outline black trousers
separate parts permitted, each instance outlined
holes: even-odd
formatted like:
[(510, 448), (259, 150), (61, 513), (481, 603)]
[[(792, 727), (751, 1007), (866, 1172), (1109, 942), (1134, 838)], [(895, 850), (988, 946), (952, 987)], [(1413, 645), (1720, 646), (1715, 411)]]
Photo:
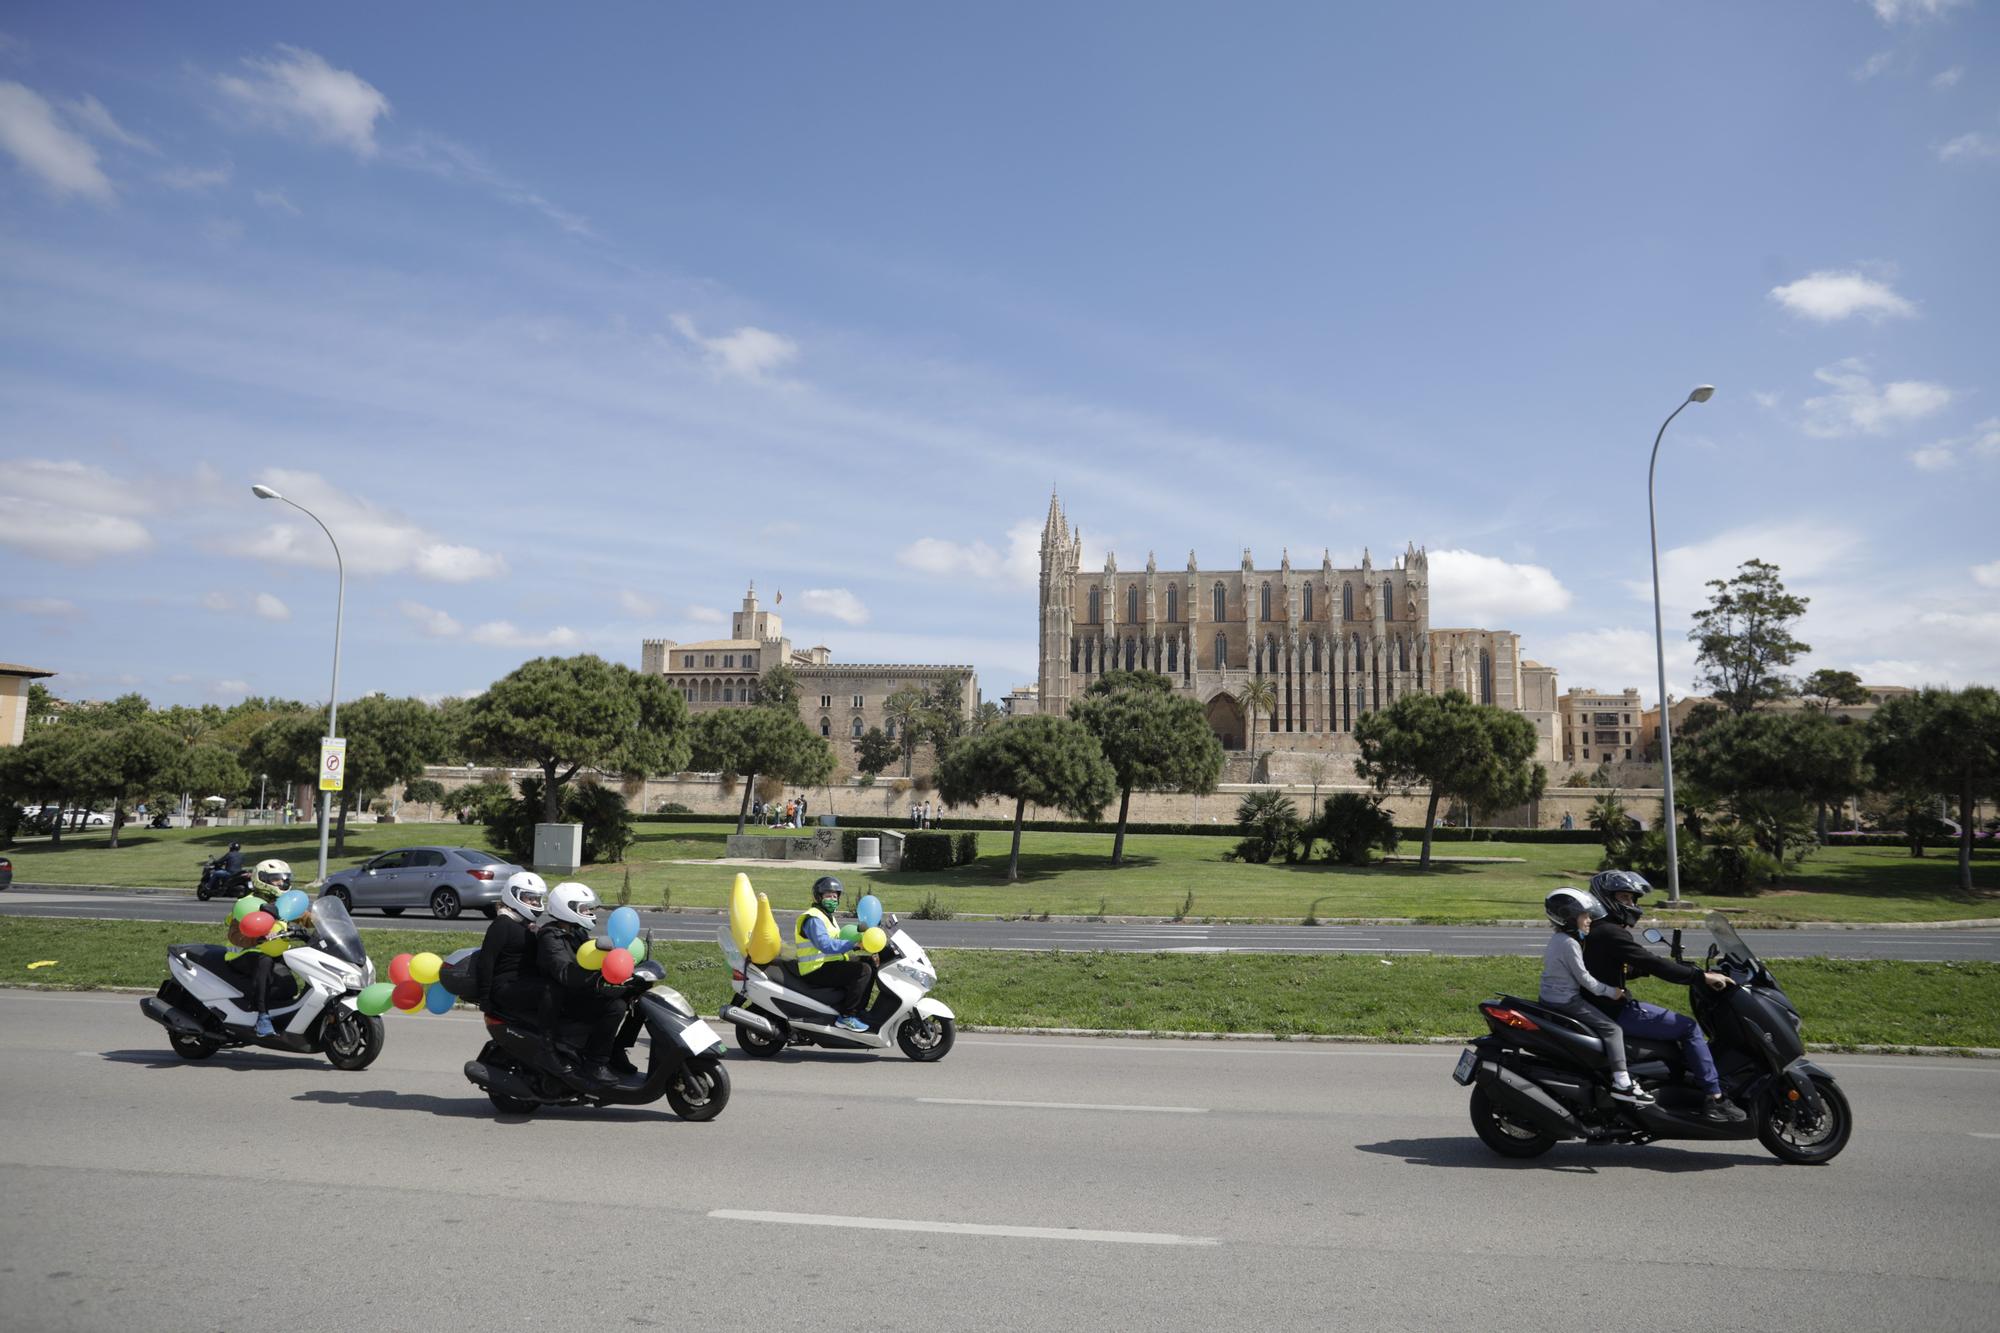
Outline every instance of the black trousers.
[(858, 1016), (866, 1006), (868, 995), (874, 980), (875, 970), (871, 964), (855, 961), (834, 961), (825, 963), (801, 979), (808, 985), (841, 991), (842, 995), (839, 1010), (842, 1014)]
[(271, 955), (252, 950), (230, 961), (230, 966), (245, 980), (245, 989), (253, 1012), (268, 1013), (268, 996), (276, 961)]

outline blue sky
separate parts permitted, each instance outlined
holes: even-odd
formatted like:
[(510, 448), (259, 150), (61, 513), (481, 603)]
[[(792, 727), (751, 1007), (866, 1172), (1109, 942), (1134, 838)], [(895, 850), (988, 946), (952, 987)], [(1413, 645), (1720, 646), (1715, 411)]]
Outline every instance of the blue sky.
[(589, 650), (636, 664), (641, 637), (714, 638), (749, 579), (776, 593), (794, 641), (831, 644), (838, 660), (971, 662), (989, 698), (1034, 677), (1034, 541), (1053, 481), (1095, 561), (1231, 564), (1431, 548), (1434, 623), (1513, 628), (1566, 685), (1653, 690), (1643, 468), (1655, 427), (1694, 383), (1720, 386), (1672, 427), (1660, 487), (1673, 688), (1693, 669), (1680, 635), (1705, 581), (1759, 555), (1814, 601), (1801, 630), (1813, 659), (1885, 683), (2000, 681), (2000, 335), (2000, 6), (1992, 0), (1761, 4), (868, 6), (8, 6), (0, 34), (0, 658), (59, 670), (58, 693), (226, 701), (246, 693), (324, 697), (333, 585), (323, 537), (248, 489), (261, 478), (317, 509), (342, 538), (350, 567), (342, 694), (474, 692), (530, 654)]

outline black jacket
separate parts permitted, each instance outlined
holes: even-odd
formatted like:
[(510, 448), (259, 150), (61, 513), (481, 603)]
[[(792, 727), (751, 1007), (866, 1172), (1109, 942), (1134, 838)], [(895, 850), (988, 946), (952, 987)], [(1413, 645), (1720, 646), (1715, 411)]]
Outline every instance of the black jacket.
[[(1634, 977), (1655, 976), (1674, 984), (1689, 984), (1701, 977), (1701, 970), (1655, 953), (1635, 939), (1628, 928), (1605, 919), (1594, 923), (1583, 944), (1583, 956), (1586, 969), (1597, 980), (1607, 985), (1625, 988)], [(1588, 994), (1590, 1000), (1608, 1013), (1614, 1012), (1624, 1003)]]
[(477, 998), (482, 1002), (488, 1001), (498, 992), (503, 993), (537, 977), (536, 941), (526, 922), (506, 911), (501, 911), (488, 927), (479, 950), (474, 956)]
[(572, 991), (587, 992), (595, 990), (601, 978), (599, 973), (583, 967), (576, 959), (577, 949), (590, 938), (579, 930), (572, 932), (570, 928), (547, 924), (535, 932), (538, 970), (541, 976), (553, 985)]

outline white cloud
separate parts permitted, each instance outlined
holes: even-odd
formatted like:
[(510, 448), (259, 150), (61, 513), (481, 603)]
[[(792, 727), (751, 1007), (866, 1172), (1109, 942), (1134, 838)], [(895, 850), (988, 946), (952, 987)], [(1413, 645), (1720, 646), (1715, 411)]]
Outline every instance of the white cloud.
[(258, 593), (254, 600), (254, 612), (261, 618), (277, 621), (289, 620), (292, 615), (287, 605), (274, 595), (266, 593)]
[(93, 96), (87, 94), (80, 99), (67, 100), (62, 104), (67, 118), (76, 126), (93, 137), (117, 143), (149, 153), (158, 153), (156, 147), (146, 139), (128, 131), (116, 121), (109, 110)]
[(1859, 67), (1854, 72), (1853, 77), (1858, 81), (1865, 81), (1874, 77), (1890, 67), (1895, 58), (1895, 51), (1891, 49), (1878, 52), (1872, 55)]
[(158, 179), (172, 189), (193, 192), (200, 192), (228, 184), (233, 179), (233, 166), (226, 164), (211, 168), (179, 167), (171, 168), (160, 173)]
[[(1027, 518), (1011, 526), (1007, 532), (1004, 551), (980, 539), (964, 542), (932, 537), (923, 537), (898, 551), (897, 562), (918, 572), (942, 578), (970, 578), (1028, 587), (1034, 586), (1039, 578), (1042, 522)], [(1084, 568), (1094, 567), (1087, 557)]]
[(475, 642), (491, 646), (532, 649), (569, 648), (577, 646), (581, 641), (581, 636), (569, 628), (560, 626), (542, 633), (524, 631), (508, 621), (500, 620), (480, 624), (471, 630), (468, 637)]
[(794, 341), (779, 334), (751, 326), (743, 326), (726, 335), (702, 336), (688, 315), (676, 314), (670, 317), (672, 324), (681, 335), (704, 350), (711, 368), (719, 373), (755, 380), (763, 377), (796, 359), (799, 349)]
[[(1685, 611), (1706, 607), (1709, 597), (1707, 581), (1732, 577), (1741, 565), (1754, 557), (1778, 566), (1787, 585), (1840, 570), (1862, 556), (1858, 535), (1844, 528), (1806, 518), (1788, 522), (1731, 529), (1699, 542), (1662, 550), (1660, 565), (1661, 599), (1667, 609)], [(1654, 592), (1649, 578), (1625, 581), (1631, 596), (1649, 602)]]
[(830, 617), (849, 625), (861, 625), (869, 620), (869, 612), (857, 597), (847, 589), (808, 589), (799, 595), (802, 606), (808, 612)]
[(81, 615), (80, 610), (75, 603), (66, 599), (45, 597), (18, 597), (7, 599), (3, 604), (8, 610), (21, 615), (53, 619), (70, 619)]
[[(1630, 687), (1638, 688), (1647, 707), (1658, 704), (1656, 640), (1651, 628), (1617, 627), (1566, 633), (1534, 646), (1529, 656), (1557, 667), (1559, 688), (1579, 687), (1614, 692)], [(1695, 646), (1670, 630), (1665, 642), (1668, 688), (1678, 698), (1693, 693)]]
[(507, 202), (533, 209), (572, 234), (587, 236), (594, 234), (585, 218), (553, 203), (541, 194), (495, 169), (473, 150), (437, 135), (424, 133), (390, 150), (389, 159), (398, 165), (427, 172), (442, 179), (485, 189)]
[(1773, 288), (1769, 295), (1794, 314), (1821, 322), (1833, 322), (1858, 314), (1877, 320), (1891, 316), (1907, 317), (1917, 313), (1914, 304), (1898, 294), (1887, 284), (1855, 271), (1817, 271), (1793, 282)]
[(1983, 458), (2000, 458), (2000, 417), (1979, 423), (1969, 435), (1942, 440), (1911, 452), (1911, 462), (1921, 471), (1938, 471), (1957, 465), (1961, 451)]
[(156, 507), (146, 488), (119, 478), (101, 468), (73, 460), (16, 459), (0, 461), (0, 493), (79, 510), (131, 517), (147, 514)]
[(1974, 428), (1974, 433), (1967, 442), (1972, 450), (1983, 457), (2000, 458), (2000, 418), (1992, 418), (1982, 422)]
[(699, 624), (727, 624), (729, 619), (725, 612), (718, 609), (697, 605), (688, 607), (687, 617), (691, 622)]
[(1992, 158), (2000, 155), (2000, 138), (1977, 131), (1972, 131), (1961, 135), (1939, 146), (1935, 152), (1940, 161), (1973, 160)]
[(332, 67), (315, 52), (280, 44), (269, 58), (245, 57), (242, 63), (251, 73), (247, 76), (227, 74), (216, 77), (216, 85), (256, 122), (285, 132), (344, 147), (366, 160), (377, 152), (376, 122), (391, 113), (389, 101), (380, 91), (353, 72)]
[(1782, 403), (1782, 394), (1776, 392), (1754, 391), (1752, 396), (1759, 406), (1766, 409), (1774, 409)]
[[(349, 572), (360, 574), (414, 573), (432, 581), (455, 583), (495, 577), (506, 572), (506, 561), (497, 553), (447, 542), (407, 518), (340, 490), (315, 473), (277, 469), (261, 478), (282, 494), (313, 511), (338, 540)], [(222, 548), (236, 554), (322, 568), (332, 568), (335, 559), (326, 538), (310, 520), (285, 518), (255, 533), (225, 541)], [(283, 507), (280, 511), (288, 516), (296, 511)]]
[(35, 177), (55, 196), (81, 195), (108, 204), (115, 196), (114, 186), (99, 165), (97, 151), (83, 135), (59, 122), (51, 103), (19, 82), (0, 81), (0, 149), (4, 149), (25, 172)]
[(417, 623), (422, 633), (430, 637), (445, 638), (456, 637), (461, 631), (462, 625), (447, 613), (413, 601), (406, 600), (398, 602), (398, 609), (407, 618)]
[(1948, 90), (1954, 88), (1961, 80), (1965, 71), (1963, 66), (1953, 66), (1937, 73), (1930, 80), (1930, 86), (1939, 90)]
[(1447, 549), (1427, 553), (1432, 579), (1429, 608), (1433, 625), (1492, 625), (1513, 617), (1549, 614), (1569, 608), (1573, 596), (1546, 566), (1512, 562), (1467, 550)]
[(299, 216), (301, 211), (282, 190), (259, 188), (252, 191), (253, 200), (264, 208), (294, 216)]
[(250, 687), (247, 682), (239, 679), (224, 679), (213, 682), (209, 687), (209, 693), (219, 698), (239, 698), (249, 695)]
[(1802, 428), (1809, 436), (1835, 438), (1858, 433), (1881, 434), (1935, 414), (1954, 401), (1954, 391), (1942, 385), (1923, 381), (1896, 381), (1878, 386), (1868, 376), (1864, 360), (1853, 357), (1815, 371), (1814, 377), (1834, 392), (1805, 399)]
[(219, 591), (211, 591), (204, 594), (201, 600), (202, 607), (210, 612), (219, 613), (227, 613), (235, 610), (235, 603), (229, 596)]
[(631, 589), (620, 589), (616, 596), (617, 605), (627, 614), (636, 618), (647, 619), (655, 617), (660, 613), (660, 603), (655, 599)]
[(1981, 586), (2000, 589), (2000, 559), (1988, 564), (1973, 566), (1971, 571), (1974, 581)]
[(1914, 23), (1940, 17), (1949, 11), (1965, 4), (1970, 0), (1867, 0), (1877, 17), (1886, 25), (1906, 21)]
[(1951, 447), (1946, 444), (1938, 444), (1914, 450), (1910, 455), (1911, 462), (1921, 471), (1934, 472), (1950, 468), (1956, 461), (1956, 457)]
[(134, 554), (152, 547), (153, 540), (147, 529), (133, 519), (110, 513), (92, 513), (73, 506), (56, 504), (17, 495), (0, 494), (0, 543), (32, 556), (72, 563), (82, 563), (105, 557)]

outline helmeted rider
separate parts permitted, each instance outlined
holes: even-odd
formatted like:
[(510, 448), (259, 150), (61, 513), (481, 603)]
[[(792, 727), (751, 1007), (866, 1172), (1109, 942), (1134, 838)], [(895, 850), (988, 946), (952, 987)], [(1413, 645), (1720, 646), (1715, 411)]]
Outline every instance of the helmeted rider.
[[(1730, 984), (1724, 974), (1702, 970), (1652, 952), (1633, 937), (1630, 929), (1642, 919), (1639, 899), (1652, 890), (1647, 880), (1634, 871), (1614, 870), (1598, 873), (1591, 881), (1591, 890), (1604, 905), (1607, 915), (1583, 943), (1584, 965), (1600, 983), (1623, 989), (1633, 977), (1654, 976), (1672, 984), (1687, 985), (1700, 981), (1718, 990)], [(1692, 1017), (1627, 997), (1620, 1000), (1592, 999), (1627, 1035), (1647, 1040), (1676, 1041), (1709, 1096), (1702, 1116), (1715, 1124), (1744, 1120), (1744, 1112), (1722, 1096), (1718, 1074), (1705, 1037)]]
[(545, 896), (542, 921), (536, 932), (536, 964), (543, 985), (548, 989), (544, 1007), (551, 1011), (555, 1024), (571, 1033), (581, 1031), (586, 1076), (598, 1081), (615, 1083), (621, 1074), (612, 1067), (619, 1027), (627, 1008), (626, 998), (605, 985), (600, 971), (582, 967), (576, 952), (596, 934), (597, 893), (587, 885), (574, 881), (557, 884)]
[(837, 920), (844, 888), (839, 879), (823, 875), (812, 885), (810, 905), (800, 913), (794, 927), (794, 964), (802, 980), (841, 991), (837, 1025), (849, 1031), (867, 1031), (867, 1023), (858, 1016), (865, 1006), (875, 971), (856, 941), (840, 939)]
[(226, 886), (241, 872), (243, 859), (240, 841), (232, 841), (220, 862), (220, 868), (224, 878), (223, 882)]
[[(271, 1036), (276, 1031), (269, 1017), (269, 990), (278, 957), (292, 947), (293, 926), (283, 923), (260, 940), (245, 935), (239, 926), (245, 914), (233, 906), (225, 924), (230, 947), (224, 958), (243, 979), (246, 996), (257, 1014), (255, 1030), (257, 1036)], [(275, 857), (259, 862), (254, 869), (249, 894), (260, 900), (262, 910), (270, 910), (277, 897), (292, 887), (293, 873), (288, 863)]]
[(478, 1004), (518, 1016), (533, 1017), (538, 1013), (545, 988), (538, 971), (535, 928), (543, 915), (549, 891), (542, 877), (531, 871), (520, 871), (510, 876), (501, 889), (501, 902), (474, 958), (475, 998)]
[(1545, 950), (1538, 1002), (1578, 1021), (1597, 1035), (1603, 1043), (1612, 1073), (1613, 1099), (1627, 1105), (1652, 1102), (1652, 1097), (1635, 1085), (1629, 1073), (1622, 1029), (1586, 999), (1586, 995), (1621, 1001), (1626, 993), (1621, 988), (1602, 984), (1585, 969), (1581, 949), (1595, 922), (1605, 919), (1606, 910), (1593, 894), (1565, 886), (1552, 892), (1545, 901), (1545, 915), (1553, 931)]

